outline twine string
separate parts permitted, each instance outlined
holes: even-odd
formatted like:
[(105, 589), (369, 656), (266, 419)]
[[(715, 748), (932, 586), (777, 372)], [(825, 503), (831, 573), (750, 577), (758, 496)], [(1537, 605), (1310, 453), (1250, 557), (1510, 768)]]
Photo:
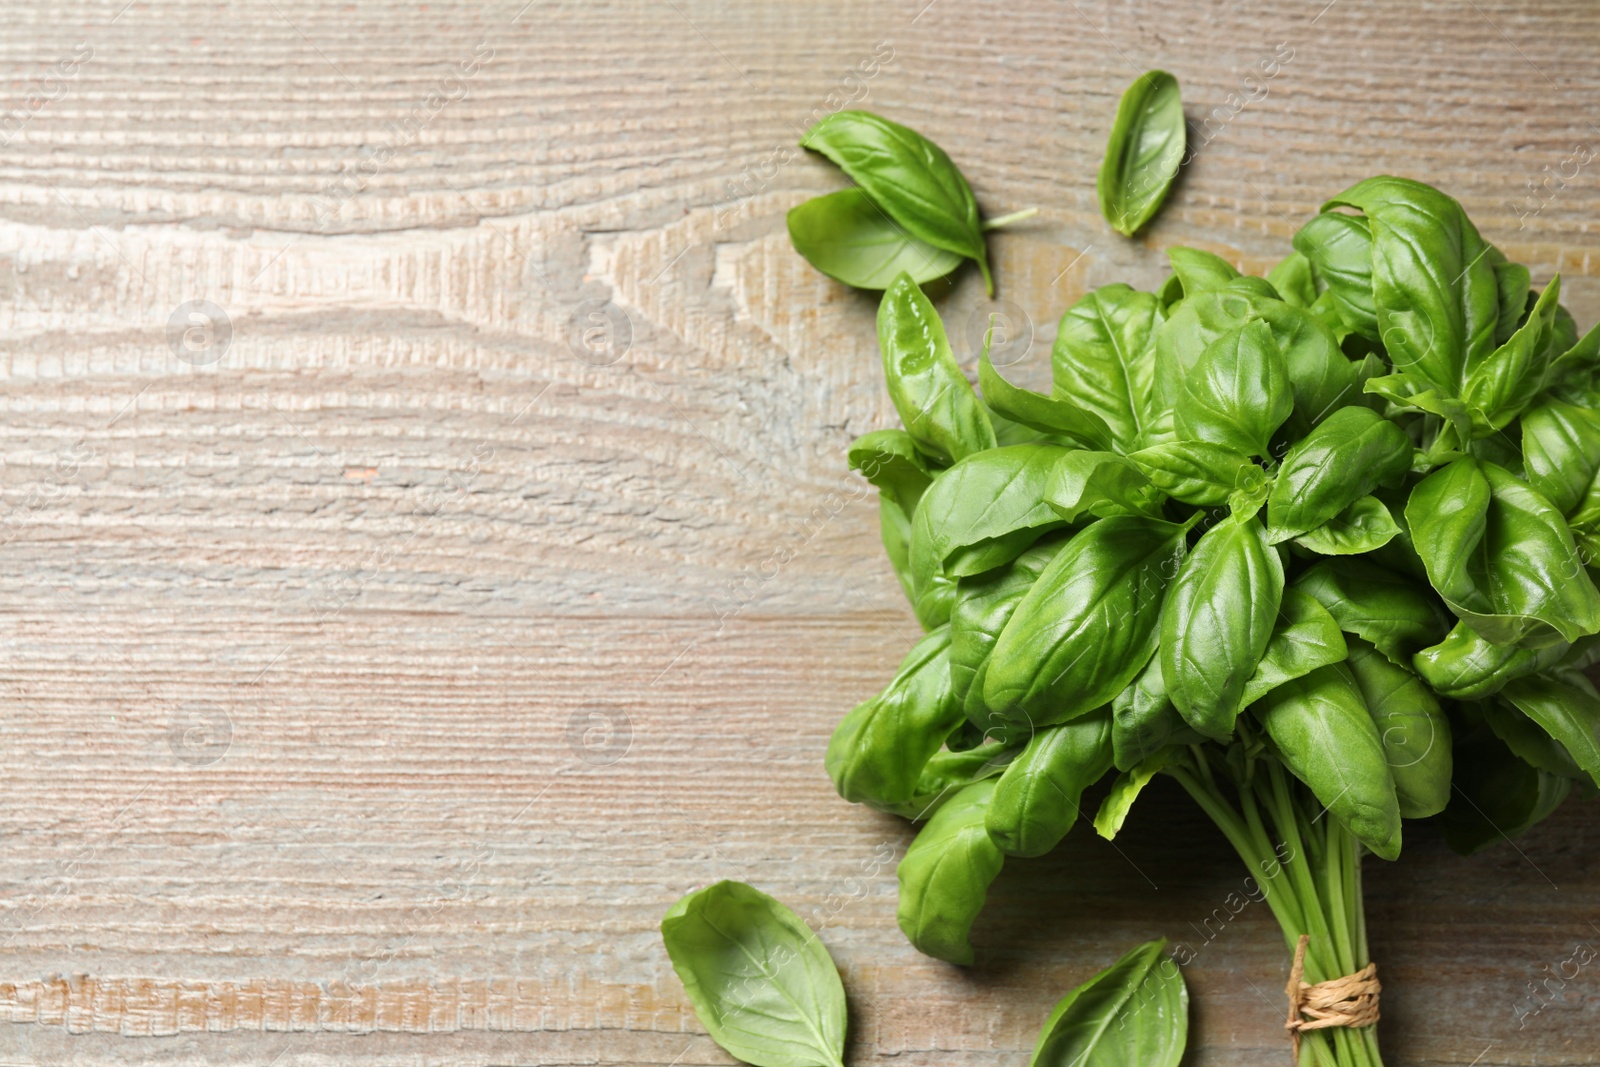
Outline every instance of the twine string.
[(1376, 963), (1369, 963), (1356, 973), (1312, 985), (1303, 981), (1304, 962), (1309, 936), (1300, 934), (1286, 991), (1289, 1001), (1288, 1017), (1284, 1027), (1292, 1034), (1294, 1062), (1298, 1064), (1302, 1032), (1336, 1026), (1349, 1027), (1371, 1026), (1379, 1020), (1379, 995), (1382, 987), (1376, 975)]

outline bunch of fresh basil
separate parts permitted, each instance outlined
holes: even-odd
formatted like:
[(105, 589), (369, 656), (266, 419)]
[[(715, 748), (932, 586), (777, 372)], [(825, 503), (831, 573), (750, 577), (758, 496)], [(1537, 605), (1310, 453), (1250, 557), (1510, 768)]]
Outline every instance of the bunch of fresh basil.
[[(1196, 798), (1258, 877), (1289, 944), (1308, 933), (1307, 982), (1353, 973), (1369, 962), (1358, 872), (1362, 853), (1398, 857), (1404, 818), (1439, 817), (1453, 845), (1467, 852), (1534, 825), (1568, 793), (1600, 784), (1600, 695), (1580, 671), (1600, 657), (1600, 599), (1589, 563), (1600, 538), (1600, 331), (1581, 337), (1559, 299), (1559, 277), (1535, 292), (1528, 272), (1483, 240), (1456, 200), (1418, 181), (1378, 176), (1341, 193), (1295, 235), (1295, 250), (1265, 278), (1246, 276), (1208, 252), (1172, 249), (1173, 276), (1154, 294), (1112, 284), (1088, 293), (1064, 314), (1052, 353), (1054, 388), (1038, 394), (1007, 383), (983, 355), (976, 392), (953, 355), (936, 312), (908, 273), (888, 284), (877, 319), (887, 386), (903, 427), (872, 432), (851, 446), (849, 463), (880, 489), (883, 544), (925, 632), (885, 690), (846, 714), (827, 750), (826, 767), (844, 798), (924, 821), (899, 868), (901, 929), (922, 951), (961, 964), (974, 959), (968, 933), (1005, 861), (1049, 852), (1078, 821), (1084, 795), (1115, 768), (1092, 824), (1112, 837), (1153, 775), (1169, 774)], [(1378, 1064), (1371, 1028), (1307, 1032), (1311, 1063)]]

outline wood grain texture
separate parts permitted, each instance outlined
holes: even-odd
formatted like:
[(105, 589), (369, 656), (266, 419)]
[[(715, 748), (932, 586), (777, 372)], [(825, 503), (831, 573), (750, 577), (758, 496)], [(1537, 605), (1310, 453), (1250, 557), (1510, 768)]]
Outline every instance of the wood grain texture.
[[(1282, 255), (1297, 221), (1351, 182), (1383, 170), (1426, 177), (1461, 198), (1486, 235), (1545, 280), (1557, 270), (1581, 324), (1600, 318), (1600, 172), (1590, 167), (1537, 201), (1527, 191), (1582, 145), (1595, 146), (1600, 12), (1591, 3), (1159, 2), (710, 3), (697, 0), (467, 4), (20, 3), (0, 2), (0, 546), (0, 755), (10, 800), (0, 811), (0, 1063), (727, 1064), (689, 1012), (655, 932), (664, 908), (692, 885), (738, 876), (779, 895), (819, 927), (852, 992), (853, 1063), (1022, 1064), (1053, 1000), (1137, 941), (1162, 934), (1195, 947), (1196, 1067), (1282, 1063), (1281, 992), (1288, 961), (1264, 908), (1215, 918), (1244, 874), (1184, 797), (1158, 785), (1114, 846), (1078, 833), (1052, 858), (1009, 864), (977, 929), (979, 965), (963, 972), (917, 956), (895, 928), (893, 862), (910, 838), (904, 823), (843, 805), (820, 770), (825, 738), (841, 713), (885, 682), (916, 627), (877, 548), (874, 501), (844, 470), (845, 443), (890, 421), (872, 339), (873, 301), (822, 278), (789, 251), (782, 212), (842, 179), (792, 146), (814, 116), (859, 101), (932, 135), (963, 165), (988, 213), (1038, 205), (1041, 216), (993, 240), (1002, 300), (1034, 325), (1013, 377), (1040, 382), (1057, 315), (1091, 285), (1159, 282), (1167, 245), (1195, 244), (1258, 271)], [(1461, 861), (1418, 827), (1398, 865), (1369, 864), (1368, 895), (1391, 1064), (1588, 1064), (1600, 1042), (1600, 979), (1586, 967), (1534, 1016), (1528, 990), (1600, 933), (1599, 808), (1574, 802), (1522, 841)], [(1139, 69), (1177, 73), (1191, 119), (1212, 131), (1163, 215), (1137, 242), (1120, 239), (1099, 220), (1092, 182), (1117, 94)], [(968, 272), (939, 301), (964, 355), (991, 307)], [(1232, 115), (1228, 97), (1281, 44), (1293, 52), (1261, 98)], [(193, 300), (221, 308), (227, 329), (176, 334), (173, 314)]]

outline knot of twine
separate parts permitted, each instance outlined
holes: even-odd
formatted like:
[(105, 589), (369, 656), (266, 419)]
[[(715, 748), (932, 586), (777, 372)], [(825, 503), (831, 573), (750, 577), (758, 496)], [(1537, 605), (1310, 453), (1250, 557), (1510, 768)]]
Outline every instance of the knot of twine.
[(1379, 1019), (1378, 1003), (1381, 985), (1376, 975), (1376, 963), (1370, 963), (1356, 973), (1312, 985), (1303, 981), (1304, 963), (1309, 937), (1301, 933), (1286, 990), (1289, 1001), (1288, 1017), (1284, 1027), (1292, 1034), (1294, 1058), (1298, 1064), (1302, 1032), (1336, 1026), (1363, 1027), (1375, 1024)]

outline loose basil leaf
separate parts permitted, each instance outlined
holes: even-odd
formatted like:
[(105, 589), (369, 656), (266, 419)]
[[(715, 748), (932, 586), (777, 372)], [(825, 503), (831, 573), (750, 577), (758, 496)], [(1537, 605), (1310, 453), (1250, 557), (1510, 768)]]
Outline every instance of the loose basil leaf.
[(1354, 677), (1343, 664), (1333, 664), (1278, 686), (1253, 706), (1287, 768), (1309, 787), (1326, 809), (1375, 854), (1390, 861), (1398, 856), (1401, 844), (1401, 820), (1394, 779), (1388, 766), (1379, 732)]
[(950, 620), (952, 693), (964, 703), (979, 669), (987, 659), (1000, 633), (1022, 599), (1066, 541), (1051, 539), (1032, 546), (1008, 566), (980, 575), (964, 577), (957, 581), (956, 597)]
[(858, 188), (851, 188), (806, 201), (787, 213), (787, 226), (794, 249), (822, 273), (853, 287), (872, 290), (884, 290), (903, 272), (920, 284), (949, 275), (964, 261), (962, 256), (913, 238)]
[(1182, 502), (1198, 506), (1216, 506), (1226, 503), (1235, 491), (1255, 492), (1261, 489), (1266, 477), (1260, 466), (1246, 455), (1222, 446), (1199, 441), (1169, 441), (1136, 451), (1127, 457), (1161, 492)]
[(1543, 389), (1549, 354), (1545, 344), (1552, 329), (1560, 280), (1558, 274), (1543, 291), (1526, 322), (1479, 364), (1467, 366), (1461, 397), (1480, 416), (1473, 421), (1479, 430), (1500, 429), (1519, 415)]
[(1153, 519), (1114, 516), (1094, 523), (1074, 537), (1048, 566), (1003, 629), (989, 660), (982, 693), (984, 705), (1001, 721), (1037, 727), (1067, 721), (1110, 702), (1123, 689), (1154, 652), (1163, 592), (1181, 557), (1185, 527)]
[(1544, 729), (1599, 786), (1600, 781), (1600, 701), (1582, 675), (1577, 674), (1564, 677), (1531, 676), (1513, 680), (1504, 687), (1500, 695)]
[(987, 338), (979, 366), (979, 383), (985, 405), (1004, 418), (1046, 434), (1061, 435), (1087, 448), (1104, 449), (1111, 447), (1112, 433), (1101, 418), (1091, 411), (1063, 398), (1046, 396), (1017, 387), (1005, 381), (990, 362)]
[(1562, 642), (1536, 649), (1491, 643), (1468, 624), (1464, 622), (1457, 624), (1442, 641), (1415, 653), (1412, 665), (1419, 675), (1441, 696), (1461, 700), (1477, 700), (1499, 692), (1509, 681), (1541, 671), (1561, 661), (1568, 651), (1569, 644)]
[(1189, 727), (1167, 695), (1159, 657), (1152, 657), (1134, 681), (1113, 700), (1112, 732), (1114, 764), (1119, 771), (1127, 771), (1171, 745), (1191, 744), (1205, 739)]
[(1246, 455), (1270, 455), (1270, 437), (1290, 414), (1292, 405), (1286, 362), (1266, 323), (1254, 320), (1239, 329), (1226, 333), (1207, 346), (1184, 380), (1176, 411), (1176, 425), (1181, 438), (1212, 443)]
[(723, 881), (683, 897), (664, 915), (660, 930), (670, 958), (700, 1022), (719, 1045), (735, 1057), (757, 1067), (841, 1067), (847, 1024), (846, 997), (836, 968), (819, 939), (793, 911), (775, 899), (741, 882)]
[(1086, 515), (1097, 517), (1133, 514), (1159, 516), (1161, 499), (1141, 469), (1127, 458), (1112, 452), (1088, 451), (1071, 451), (1060, 458), (1044, 491), (1044, 502), (1065, 520), (1070, 522)]
[(1164, 954), (1165, 939), (1143, 944), (1077, 988), (1057, 1004), (1042, 1029), (1029, 1067), (1176, 1067), (1184, 1056), (1188, 1027), (1188, 992), (1176, 963)]
[(1168, 249), (1167, 253), (1174, 273), (1179, 277), (1185, 296), (1224, 287), (1241, 276), (1240, 272), (1220, 256), (1197, 249), (1175, 246)]
[(1595, 476), (1600, 473), (1600, 412), (1557, 401), (1549, 401), (1526, 412), (1521, 419), (1523, 455), (1530, 484), (1566, 516), (1571, 517), (1586, 500), (1600, 499)]
[(1362, 181), (1324, 206), (1348, 206), (1364, 211), (1372, 235), (1373, 292), (1380, 338), (1397, 370), (1420, 377), (1446, 397), (1458, 397), (1464, 370), (1481, 362), (1493, 346), (1498, 317), (1498, 289), (1492, 264), (1485, 258), (1489, 248), (1456, 201), (1428, 185), (1408, 179), (1383, 176)]
[(1398, 665), (1409, 666), (1415, 653), (1427, 646), (1443, 641), (1453, 622), (1429, 588), (1392, 571), (1357, 558), (1322, 561), (1302, 572), (1290, 586), (1313, 597), (1336, 619), (1340, 628), (1376, 646), (1385, 656)]
[(1521, 322), (1526, 310), (1531, 288), (1531, 275), (1527, 267), (1507, 261), (1502, 253), (1491, 245), (1489, 256), (1494, 268), (1498, 295), (1498, 314), (1495, 333), (1495, 344), (1504, 344), (1514, 333)]
[(856, 706), (837, 726), (828, 744), (825, 765), (841, 798), (886, 810), (913, 797), (923, 768), (962, 718), (951, 691), (949, 629), (941, 628), (923, 637), (903, 660), (895, 676), (881, 694)]
[(1483, 717), (1491, 729), (1519, 759), (1540, 770), (1576, 781), (1581, 781), (1587, 777), (1568, 751), (1538, 724), (1506, 700), (1491, 700), (1480, 705)]
[(1186, 127), (1177, 80), (1168, 72), (1153, 70), (1141, 75), (1122, 95), (1096, 185), (1102, 214), (1115, 230), (1131, 237), (1156, 213), (1166, 196), (1184, 155)]
[(1413, 453), (1412, 442), (1397, 425), (1365, 407), (1338, 408), (1289, 451), (1282, 461), (1267, 504), (1270, 540), (1274, 543), (1296, 537), (1326, 523), (1381, 484), (1398, 481), (1410, 469)]
[(1146, 758), (1129, 770), (1117, 776), (1096, 815), (1093, 825), (1098, 835), (1107, 840), (1112, 840), (1120, 831), (1135, 801), (1145, 787), (1166, 764), (1171, 750), (1167, 749)]
[(988, 742), (963, 751), (944, 750), (934, 754), (920, 774), (914, 795), (902, 804), (882, 807), (878, 809), (916, 821), (927, 820), (968, 785), (998, 776), (1021, 751), (1022, 745), (997, 742)]
[(1285, 302), (1300, 308), (1311, 308), (1315, 303), (1318, 296), (1310, 260), (1299, 251), (1291, 253), (1273, 267), (1266, 277)]
[(903, 274), (893, 281), (884, 294), (877, 317), (878, 336), (890, 395), (905, 428), (922, 450), (945, 464), (996, 446), (992, 424), (969, 383), (957, 365), (938, 314), (910, 276)]
[[(926, 527), (932, 556), (953, 578), (980, 572), (1010, 561), (1045, 531), (1064, 525), (1064, 521), (1043, 499), (1058, 460), (1070, 453), (1066, 448), (1046, 444), (1029, 444), (991, 449), (965, 457), (943, 473), (924, 494), (914, 522)], [(962, 550), (980, 550), (957, 561), (956, 554)]]
[(888, 497), (880, 493), (879, 506), (880, 534), (882, 543), (898, 581), (908, 601), (915, 607), (916, 601), (916, 587), (909, 560), (910, 520), (900, 506)]
[(1037, 732), (1000, 778), (986, 813), (986, 831), (1004, 854), (1022, 857), (1044, 856), (1058, 844), (1078, 818), (1081, 793), (1100, 778), (1112, 765), (1111, 713), (1109, 708)]
[(914, 440), (904, 430), (886, 429), (867, 433), (851, 443), (847, 456), (850, 468), (859, 472), (873, 485), (878, 488), (882, 496), (896, 504), (908, 520), (913, 514), (922, 494), (932, 481), (934, 474), (918, 450)]
[(1395, 784), (1400, 813), (1403, 818), (1422, 818), (1440, 813), (1449, 802), (1452, 765), (1452, 737), (1449, 723), (1433, 693), (1411, 671), (1396, 665), (1369, 644), (1355, 637), (1348, 642), (1348, 664), (1378, 729), (1386, 761)]
[(1366, 496), (1357, 500), (1333, 518), (1294, 539), (1294, 544), (1323, 555), (1354, 555), (1376, 551), (1402, 532), (1385, 505), (1374, 496)]
[(1272, 636), (1284, 587), (1284, 573), (1277, 552), (1268, 544), (1259, 520), (1226, 519), (1201, 536), (1168, 590), (1160, 617), (1160, 660), (1167, 694), (1190, 727), (1207, 736), (1222, 741), (1231, 737), (1243, 694)]
[(1293, 583), (1284, 589), (1275, 628), (1255, 671), (1244, 687), (1239, 705), (1247, 706), (1287, 681), (1304, 676), (1321, 667), (1343, 661), (1347, 654), (1347, 644), (1338, 624), (1323, 606)]
[(1112, 441), (1094, 447), (1128, 452), (1140, 446), (1158, 414), (1155, 398), (1155, 342), (1162, 320), (1156, 297), (1115, 283), (1088, 292), (1063, 314), (1051, 353), (1057, 395), (1067, 397), (1102, 419), (1110, 432)]
[(996, 787), (992, 778), (967, 786), (944, 804), (921, 829), (897, 868), (900, 892), (897, 917), (900, 928), (919, 952), (960, 965), (973, 963), (974, 952), (969, 940), (970, 929), (985, 901), (987, 889), (1003, 865), (1004, 857), (985, 831), (986, 812)]
[(990, 297), (995, 293), (976, 200), (965, 178), (942, 149), (915, 131), (862, 110), (843, 110), (823, 118), (807, 132), (799, 143), (828, 157), (859, 185), (877, 206), (914, 239), (978, 262)]
[(1372, 234), (1366, 218), (1326, 211), (1307, 222), (1293, 237), (1293, 246), (1307, 258), (1318, 282), (1348, 329), (1372, 341), (1380, 341), (1372, 282)]
[(1517, 836), (1553, 812), (1570, 791), (1572, 780), (1535, 769), (1514, 755), (1485, 725), (1458, 742), (1455, 751), (1454, 796), (1441, 818), (1446, 843), (1460, 854), (1470, 854), (1496, 842)]

